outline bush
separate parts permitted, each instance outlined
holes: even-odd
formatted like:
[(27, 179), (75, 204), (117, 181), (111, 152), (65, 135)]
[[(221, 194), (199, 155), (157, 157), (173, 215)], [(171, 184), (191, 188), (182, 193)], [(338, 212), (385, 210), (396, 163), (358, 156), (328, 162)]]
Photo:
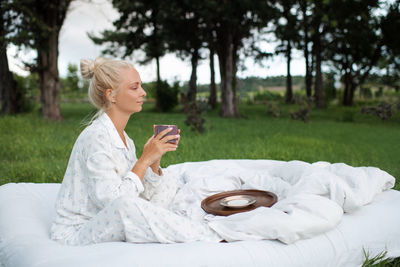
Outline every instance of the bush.
[(394, 114), (396, 106), (397, 105), (385, 102), (381, 102), (376, 106), (367, 106), (362, 108), (361, 110), (361, 114), (371, 114), (381, 118), (381, 120), (385, 121), (391, 118)]
[(327, 73), (324, 76), (324, 87), (325, 95), (327, 100), (331, 100), (336, 98), (335, 77), (334, 79), (334, 76), (335, 74), (333, 72)]
[(190, 126), (191, 130), (196, 132), (199, 133), (203, 133), (207, 130), (206, 129), (204, 125), (206, 121), (202, 116), (201, 114), (205, 111), (207, 110), (207, 106), (208, 106), (206, 102), (190, 102), (189, 104), (188, 113), (186, 113), (186, 117), (185, 124), (189, 126)]
[(22, 112), (29, 112), (33, 110), (34, 108), (35, 103), (39, 97), (40, 93), (39, 87), (40, 88), (38, 75), (36, 73), (32, 74), (30, 74), (26, 77), (20, 76), (14, 73), (13, 76), (16, 82), (18, 87), (20, 88), (22, 95)]
[(142, 86), (146, 92), (146, 98), (149, 99), (156, 99), (157, 96), (156, 93), (157, 82), (155, 81), (153, 82), (143, 83)]
[(298, 110), (296, 111), (292, 111), (291, 110), (290, 115), (293, 120), (300, 120), (306, 123), (309, 121), (310, 112), (311, 112), (312, 99), (308, 99), (305, 97), (301, 95), (295, 95), (293, 100), (295, 104), (299, 106)]
[(371, 99), (373, 95), (372, 91), (370, 87), (362, 87), (361, 90), (361, 94), (364, 98)]
[(192, 131), (194, 131), (198, 133), (203, 133), (207, 130), (206, 129), (204, 125), (206, 121), (201, 115), (203, 113), (208, 109), (208, 105), (207, 101), (198, 101), (196, 102), (188, 101), (187, 97), (182, 91), (181, 93), (181, 101), (183, 106), (183, 110), (186, 115), (186, 116), (185, 124), (190, 127)]
[(175, 82), (173, 86), (171, 86), (165, 81), (161, 81), (156, 84), (156, 109), (161, 110), (159, 111), (166, 112), (171, 110), (178, 105), (178, 93), (180, 88), (178, 82)]
[(259, 102), (268, 101), (278, 101), (283, 99), (282, 95), (279, 93), (277, 93), (266, 90), (267, 91), (260, 91), (256, 93), (255, 93), (254, 97), (254, 101), (261, 101)]
[(283, 113), (280, 109), (278, 104), (275, 102), (268, 102), (266, 103), (267, 109), (267, 114), (271, 115), (273, 117), (278, 118), (282, 116), (283, 114)]

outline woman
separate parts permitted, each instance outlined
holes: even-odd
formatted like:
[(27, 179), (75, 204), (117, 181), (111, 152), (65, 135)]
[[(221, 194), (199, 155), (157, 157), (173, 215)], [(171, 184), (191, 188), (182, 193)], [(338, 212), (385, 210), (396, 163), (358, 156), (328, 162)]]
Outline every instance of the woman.
[[(178, 215), (166, 209), (176, 194), (176, 180), (160, 167), (161, 158), (167, 152), (175, 151), (178, 146), (180, 135), (163, 136), (172, 129), (166, 129), (158, 135), (150, 137), (144, 146), (142, 155), (137, 160), (134, 143), (124, 131), (131, 114), (141, 111), (145, 94), (139, 74), (129, 63), (119, 60), (106, 60), (98, 57), (95, 61), (81, 60), (81, 72), (83, 77), (90, 80), (89, 99), (99, 110), (93, 121), (79, 136), (73, 148), (67, 168), (56, 203), (56, 215), (51, 230), (51, 238), (63, 244), (82, 245), (111, 241), (146, 242), (159, 242), (163, 243), (186, 242), (200, 240), (217, 241), (221, 239), (208, 226)], [(178, 139), (174, 144), (167, 142), (173, 139)]]

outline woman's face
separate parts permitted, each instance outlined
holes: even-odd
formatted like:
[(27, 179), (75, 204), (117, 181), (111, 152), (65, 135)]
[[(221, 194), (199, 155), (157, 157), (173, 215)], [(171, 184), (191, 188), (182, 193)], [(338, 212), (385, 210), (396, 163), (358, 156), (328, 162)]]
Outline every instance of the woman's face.
[(133, 113), (141, 111), (143, 103), (143, 99), (146, 95), (146, 91), (142, 88), (142, 84), (139, 73), (133, 68), (122, 69), (121, 73), (122, 81), (120, 85), (120, 90), (116, 94), (113, 99), (114, 101), (113, 106), (121, 111), (125, 113), (133, 114)]

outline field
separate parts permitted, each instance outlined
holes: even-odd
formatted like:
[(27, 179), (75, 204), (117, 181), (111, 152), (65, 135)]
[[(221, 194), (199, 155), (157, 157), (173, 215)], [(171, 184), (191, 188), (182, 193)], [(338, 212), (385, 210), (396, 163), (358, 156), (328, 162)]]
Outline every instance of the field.
[[(205, 114), (207, 131), (205, 134), (197, 134), (184, 124), (185, 116), (178, 108), (170, 113), (157, 113), (152, 111), (152, 104), (145, 104), (143, 111), (132, 116), (125, 131), (135, 142), (138, 157), (140, 156), (144, 142), (152, 135), (152, 125), (160, 123), (167, 124), (178, 124), (182, 131), (180, 145), (177, 151), (169, 153), (163, 157), (162, 166), (191, 161), (201, 161), (213, 159), (260, 159), (291, 160), (341, 162), (354, 166), (373, 166), (381, 168), (396, 177), (400, 177), (400, 144), (399, 140), (400, 126), (400, 113), (385, 122), (369, 115), (361, 115), (359, 107), (346, 108), (334, 106), (324, 110), (312, 110), (309, 123), (291, 120), (288, 114), (290, 110), (296, 110), (295, 106), (285, 105), (280, 108), (284, 114), (281, 118), (274, 118), (267, 114), (266, 105), (240, 105), (240, 111), (243, 117), (238, 119), (224, 119), (219, 117), (217, 111), (209, 111)], [(21, 115), (0, 117), (0, 184), (12, 182), (61, 182), (73, 144), (79, 134), (84, 128), (84, 121), (88, 121), (94, 110), (88, 103), (63, 103), (62, 110), (65, 120), (61, 122), (49, 122), (42, 119), (37, 111)], [(399, 181), (395, 189), (400, 189)]]

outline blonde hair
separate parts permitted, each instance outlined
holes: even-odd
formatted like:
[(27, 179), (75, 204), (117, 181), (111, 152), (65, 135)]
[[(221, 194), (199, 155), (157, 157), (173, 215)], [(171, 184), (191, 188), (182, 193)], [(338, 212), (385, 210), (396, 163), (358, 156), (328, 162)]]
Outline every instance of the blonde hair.
[(98, 111), (91, 120), (88, 124), (105, 112), (110, 107), (111, 103), (107, 100), (105, 91), (108, 89), (112, 89), (111, 98), (117, 93), (120, 88), (121, 77), (120, 74), (122, 69), (133, 68), (131, 64), (127, 62), (122, 60), (110, 59), (106, 59), (99, 57), (94, 60), (81, 59), (80, 63), (81, 73), (82, 77), (90, 81), (88, 91), (88, 96), (90, 101), (98, 110)]

